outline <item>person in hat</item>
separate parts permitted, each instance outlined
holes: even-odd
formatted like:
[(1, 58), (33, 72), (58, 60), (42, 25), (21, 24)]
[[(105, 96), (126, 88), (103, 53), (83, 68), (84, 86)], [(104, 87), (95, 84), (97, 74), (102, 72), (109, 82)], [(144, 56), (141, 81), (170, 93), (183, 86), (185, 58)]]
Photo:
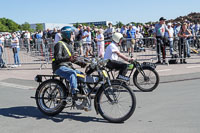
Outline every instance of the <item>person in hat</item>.
[(165, 20), (167, 20), (163, 17), (162, 16), (159, 20), (159, 24), (158, 22), (155, 26), (154, 33), (154, 37), (156, 38), (157, 42), (157, 54), (158, 60), (156, 64), (161, 64), (161, 53), (162, 51), (163, 64), (166, 64), (165, 60), (166, 54), (166, 50), (165, 46), (166, 48), (164, 37), (165, 35), (165, 31), (167, 30), (166, 24), (165, 26)]

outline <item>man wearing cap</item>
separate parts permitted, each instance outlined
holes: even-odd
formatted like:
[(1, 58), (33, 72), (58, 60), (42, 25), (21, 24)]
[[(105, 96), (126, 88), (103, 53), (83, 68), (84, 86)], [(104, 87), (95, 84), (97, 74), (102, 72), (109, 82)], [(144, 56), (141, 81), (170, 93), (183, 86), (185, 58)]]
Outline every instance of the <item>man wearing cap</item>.
[(165, 24), (165, 20), (167, 20), (163, 17), (162, 16), (159, 20), (160, 22), (155, 25), (154, 34), (155, 39), (156, 37), (157, 43), (157, 52), (158, 60), (157, 64), (160, 64), (161, 62), (161, 58), (160, 54), (161, 56), (161, 50), (162, 52), (163, 62), (161, 63), (165, 64), (165, 59), (166, 55), (165, 48), (166, 45), (165, 44), (164, 38), (165, 32), (167, 29), (166, 25)]

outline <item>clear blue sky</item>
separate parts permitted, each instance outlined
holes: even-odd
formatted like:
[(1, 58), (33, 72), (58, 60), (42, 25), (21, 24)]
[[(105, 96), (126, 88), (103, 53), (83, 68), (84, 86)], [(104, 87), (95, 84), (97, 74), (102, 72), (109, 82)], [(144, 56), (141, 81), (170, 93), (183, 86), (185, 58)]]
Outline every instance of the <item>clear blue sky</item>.
[(116, 21), (120, 21), (125, 24), (132, 22), (141, 22), (143, 23), (151, 21), (156, 21), (162, 16), (168, 19), (173, 19), (179, 16), (183, 16), (188, 14), (192, 12), (200, 12), (200, 0), (165, 0), (167, 1), (159, 0), (1, 0), (0, 5), (1, 3), (0, 10), (0, 18), (5, 17), (11, 19), (20, 24), (25, 23), (23, 22), (36, 23), (44, 22), (51, 23), (70, 23), (81, 22), (100, 21), (104, 20), (111, 21), (116, 24)]

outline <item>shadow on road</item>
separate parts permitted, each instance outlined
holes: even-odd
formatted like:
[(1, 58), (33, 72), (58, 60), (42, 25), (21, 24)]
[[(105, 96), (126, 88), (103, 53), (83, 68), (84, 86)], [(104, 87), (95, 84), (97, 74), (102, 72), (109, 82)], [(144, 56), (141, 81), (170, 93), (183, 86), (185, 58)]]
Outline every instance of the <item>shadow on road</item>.
[(42, 119), (51, 120), (58, 123), (58, 122), (62, 122), (66, 119), (78, 121), (83, 122), (102, 122), (106, 123), (108, 122), (103, 119), (94, 117), (84, 116), (78, 116), (82, 113), (75, 113), (63, 112), (58, 115), (50, 117), (43, 114), (35, 107), (31, 106), (20, 106), (20, 107), (2, 108), (0, 108), (0, 116), (10, 117), (13, 118), (17, 119), (30, 118), (34, 118), (38, 120)]

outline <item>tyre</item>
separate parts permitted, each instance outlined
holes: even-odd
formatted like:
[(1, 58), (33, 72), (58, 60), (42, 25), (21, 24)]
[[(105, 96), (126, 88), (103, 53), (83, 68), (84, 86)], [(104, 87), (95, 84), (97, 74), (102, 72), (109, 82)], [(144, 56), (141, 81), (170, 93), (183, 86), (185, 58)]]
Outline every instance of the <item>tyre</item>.
[(37, 88), (36, 93), (36, 102), (37, 106), (41, 112), (49, 116), (53, 116), (58, 114), (65, 108), (66, 102), (64, 99), (66, 98), (67, 94), (67, 92), (64, 85), (59, 81), (57, 80), (51, 79), (46, 81), (45, 81)]
[(159, 83), (159, 76), (155, 69), (154, 69), (150, 67), (145, 67), (147, 68), (143, 68), (144, 74), (145, 72), (145, 78), (139, 71), (135, 71), (134, 75), (133, 76), (133, 82), (136, 87), (140, 90), (144, 92), (148, 92), (152, 91), (157, 88), (157, 87)]
[(100, 114), (102, 117), (110, 122), (116, 123), (120, 123), (125, 121), (129, 118), (131, 117), (134, 112), (136, 105), (136, 99), (134, 94), (129, 87), (124, 84), (120, 84), (119, 82), (117, 83), (112, 83), (112, 89), (110, 86), (106, 85), (105, 85), (104, 89), (101, 89), (97, 97), (97, 104), (98, 110)]
[(178, 50), (178, 41), (175, 41), (173, 45), (173, 50), (177, 52)]

